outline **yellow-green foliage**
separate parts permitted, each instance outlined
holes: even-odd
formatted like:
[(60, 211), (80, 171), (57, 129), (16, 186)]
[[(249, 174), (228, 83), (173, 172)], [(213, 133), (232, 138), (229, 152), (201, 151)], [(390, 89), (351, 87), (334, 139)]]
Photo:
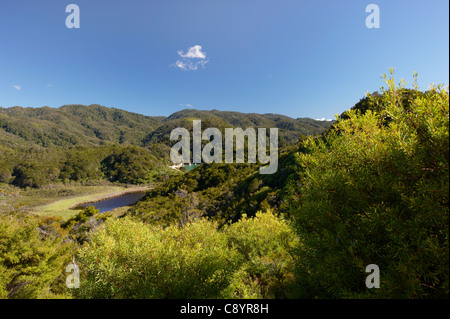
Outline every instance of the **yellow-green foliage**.
[[(105, 227), (92, 235), (90, 242), (79, 253), (81, 279), (80, 288), (74, 290), (74, 296), (81, 298), (185, 298), (268, 297), (273, 290), (280, 289), (286, 285), (289, 275), (285, 273), (293, 266), (287, 251), (295, 242), (295, 237), (287, 224), (270, 213), (260, 214), (254, 219), (245, 219), (218, 231), (216, 223), (201, 219), (188, 223), (184, 226), (154, 227), (126, 218), (107, 221)], [(275, 278), (271, 281), (267, 278), (273, 274)]]
[[(305, 297), (346, 297), (427, 298), (449, 296), (448, 262), (449, 258), (448, 236), (449, 210), (449, 102), (448, 89), (433, 87), (426, 93), (419, 92), (416, 86), (410, 92), (403, 90), (403, 82), (396, 86), (393, 78), (385, 79), (388, 86), (374, 102), (377, 107), (362, 114), (354, 110), (347, 112), (347, 118), (335, 123), (335, 128), (322, 140), (309, 140), (306, 144), (308, 152), (299, 155), (298, 162), (303, 167), (300, 194), (300, 199), (293, 205), (302, 247), (298, 252), (297, 277), (305, 288)], [(365, 267), (371, 263), (378, 264), (381, 272), (381, 289), (367, 289), (365, 285)]]
[(216, 293), (226, 283), (227, 277), (234, 268), (236, 261), (236, 256), (235, 252), (226, 248), (226, 240), (223, 234), (216, 231), (215, 225), (204, 220), (188, 224), (182, 228), (172, 226), (165, 229), (157, 228), (152, 228), (140, 222), (135, 222), (126, 218), (111, 221), (106, 223), (106, 227), (93, 235), (88, 246), (81, 250), (79, 256), (81, 263), (80, 269), (82, 276), (80, 289), (75, 291), (75, 296), (86, 298), (181, 298), (214, 297)]
[[(298, 246), (298, 240), (288, 222), (277, 217), (269, 211), (266, 213), (258, 212), (254, 218), (248, 218), (244, 215), (242, 219), (235, 223), (228, 226), (224, 229), (229, 245), (238, 251), (242, 259), (241, 270), (233, 282), (241, 284), (247, 280), (246, 289), (237, 289), (230, 291), (228, 297), (248, 298), (252, 295), (259, 298), (268, 297), (282, 298), (290, 296), (290, 289), (293, 282), (293, 260), (290, 254), (293, 248)], [(247, 274), (247, 278), (242, 278), (243, 274)], [(252, 294), (247, 294), (251, 287)]]
[[(68, 261), (67, 255), (72, 245), (62, 243), (62, 237), (58, 232), (58, 220), (54, 226), (54, 221), (50, 219), (38, 220), (33, 217), (15, 214), (2, 214), (0, 216), (0, 298), (47, 298), (64, 297), (65, 287), (61, 276)], [(37, 226), (41, 226), (46, 235), (40, 234)]]

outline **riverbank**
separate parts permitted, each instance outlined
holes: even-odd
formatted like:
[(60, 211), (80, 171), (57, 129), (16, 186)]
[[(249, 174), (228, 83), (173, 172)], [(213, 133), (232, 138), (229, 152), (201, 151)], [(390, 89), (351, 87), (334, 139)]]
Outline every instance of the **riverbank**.
[(126, 194), (150, 190), (153, 187), (147, 186), (135, 186), (131, 187), (117, 186), (85, 186), (86, 193), (76, 196), (64, 197), (64, 198), (55, 200), (44, 205), (33, 207), (30, 210), (34, 213), (41, 216), (51, 216), (62, 217), (63, 219), (67, 219), (77, 214), (82, 209), (75, 209), (81, 205), (94, 202), (121, 196)]
[(116, 192), (110, 193), (106, 195), (100, 195), (94, 198), (90, 198), (88, 201), (75, 203), (68, 208), (70, 209), (75, 209), (78, 207), (83, 205), (97, 202), (122, 196), (127, 194), (144, 192), (151, 189), (151, 187), (133, 187), (131, 188), (127, 188)]

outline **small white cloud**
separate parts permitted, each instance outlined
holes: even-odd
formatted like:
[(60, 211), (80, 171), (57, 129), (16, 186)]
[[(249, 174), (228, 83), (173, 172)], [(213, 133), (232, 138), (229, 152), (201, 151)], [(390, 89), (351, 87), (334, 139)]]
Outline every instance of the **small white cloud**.
[(179, 60), (178, 59), (175, 63), (175, 66), (183, 70), (186, 70), (187, 66), (186, 64)]
[(181, 107), (186, 107), (190, 108), (193, 106), (190, 104), (180, 104)]
[(194, 46), (189, 48), (187, 52), (184, 55), (183, 51), (177, 51), (180, 57), (185, 58), (195, 58), (204, 59), (206, 58), (206, 54), (205, 53), (201, 51), (203, 46), (197, 45)]
[(209, 61), (196, 61), (198, 62), (187, 61), (185, 62), (178, 60), (175, 64), (177, 67), (185, 71), (195, 71), (201, 68), (204, 68), (205, 66)]
[(21, 91), (21, 86), (17, 85), (13, 85), (12, 87), (19, 91), (20, 89)]
[(181, 58), (181, 60), (177, 60), (173, 65), (185, 71), (194, 71), (200, 68), (204, 68), (209, 61), (206, 57), (206, 53), (202, 51), (202, 46), (198, 45), (189, 48), (185, 53), (182, 51), (176, 51)]
[(203, 60), (195, 62), (189, 61), (184, 61), (178, 60), (175, 62), (175, 66), (185, 71), (194, 71), (199, 69), (200, 68), (204, 68), (205, 66), (209, 61), (207, 60)]
[(49, 87), (52, 87), (52, 84), (48, 84), (45, 86)]

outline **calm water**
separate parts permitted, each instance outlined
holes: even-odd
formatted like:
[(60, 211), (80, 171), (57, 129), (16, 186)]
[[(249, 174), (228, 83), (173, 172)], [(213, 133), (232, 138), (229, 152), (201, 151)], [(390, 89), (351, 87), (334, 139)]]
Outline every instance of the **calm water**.
[(195, 168), (196, 167), (200, 165), (201, 164), (194, 164), (190, 165), (186, 165), (183, 167), (187, 170), (185, 171), (188, 172)]
[(145, 192), (140, 192), (136, 193), (132, 193), (126, 194), (121, 196), (103, 200), (97, 202), (80, 205), (81, 207), (94, 206), (97, 210), (98, 208), (100, 213), (108, 211), (119, 207), (126, 206), (136, 203), (139, 200), (147, 193)]

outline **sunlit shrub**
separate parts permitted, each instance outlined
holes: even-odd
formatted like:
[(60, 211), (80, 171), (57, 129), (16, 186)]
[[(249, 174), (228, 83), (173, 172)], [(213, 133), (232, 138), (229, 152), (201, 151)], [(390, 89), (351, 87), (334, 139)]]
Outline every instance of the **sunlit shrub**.
[(91, 235), (90, 241), (80, 252), (78, 256), (81, 274), (80, 288), (73, 291), (75, 297), (80, 298), (247, 298), (273, 297), (282, 292), (292, 280), (291, 272), (293, 263), (288, 253), (296, 242), (296, 237), (286, 222), (269, 213), (258, 213), (257, 217), (242, 220), (221, 230), (217, 230), (217, 224), (202, 218), (181, 226), (155, 227), (126, 218), (107, 221), (104, 228)]
[[(306, 144), (308, 152), (299, 155), (298, 160), (302, 176), (299, 190), (300, 198), (292, 203), (302, 246), (298, 251), (297, 276), (306, 297), (360, 297), (415, 298), (449, 297), (449, 248), (448, 243), (449, 227), (449, 102), (448, 89), (437, 86), (424, 93), (414, 89), (406, 92), (402, 82), (396, 87), (393, 77), (385, 80), (389, 88), (382, 89), (382, 94), (374, 97), (373, 110), (369, 108), (362, 113), (354, 109), (346, 113), (346, 117), (335, 124), (335, 128), (322, 140), (309, 140)], [(367, 289), (365, 285), (365, 266), (373, 263), (379, 265), (381, 285), (379, 289)]]
[[(57, 228), (55, 232), (47, 231), (43, 235), (39, 231), (39, 220), (29, 216), (12, 213), (8, 214), (0, 213), (0, 298), (16, 298), (20, 299), (31, 298), (51, 298), (68, 296), (64, 285), (63, 274), (73, 245), (63, 243), (63, 239), (58, 232)], [(46, 226), (51, 226), (51, 220), (43, 220)]]

